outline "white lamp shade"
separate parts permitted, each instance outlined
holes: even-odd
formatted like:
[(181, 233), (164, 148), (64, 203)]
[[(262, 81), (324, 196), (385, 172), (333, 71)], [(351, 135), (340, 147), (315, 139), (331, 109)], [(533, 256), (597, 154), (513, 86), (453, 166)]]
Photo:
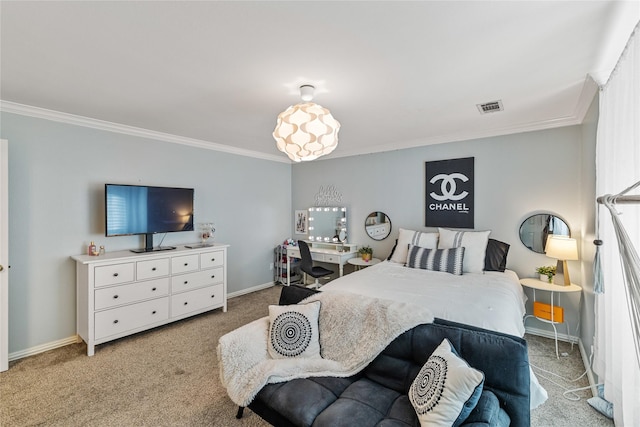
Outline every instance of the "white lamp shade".
[(313, 160), (321, 156), (331, 153), (337, 146), (340, 123), (334, 119), (329, 110), (317, 104), (310, 102), (290, 106), (287, 110), (279, 114), (273, 135), (278, 149), (286, 154), (292, 160), (296, 162)]
[(550, 235), (547, 241), (545, 252), (548, 257), (554, 258), (560, 260), (578, 260), (577, 242), (575, 239), (564, 236), (554, 235)]

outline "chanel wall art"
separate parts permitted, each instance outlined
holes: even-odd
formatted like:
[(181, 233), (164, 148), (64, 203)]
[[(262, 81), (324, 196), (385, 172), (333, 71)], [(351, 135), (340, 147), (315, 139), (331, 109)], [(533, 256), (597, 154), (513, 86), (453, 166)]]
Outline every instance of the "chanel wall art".
[(426, 192), (425, 225), (431, 227), (474, 228), (474, 157), (425, 162)]

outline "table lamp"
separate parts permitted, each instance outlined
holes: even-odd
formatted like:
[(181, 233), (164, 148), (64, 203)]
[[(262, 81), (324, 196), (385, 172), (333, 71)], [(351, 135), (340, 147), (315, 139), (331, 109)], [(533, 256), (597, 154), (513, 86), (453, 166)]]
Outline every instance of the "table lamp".
[(555, 284), (567, 286), (571, 285), (571, 282), (569, 272), (567, 265), (567, 260), (578, 260), (577, 243), (575, 239), (566, 236), (554, 235), (550, 235), (547, 241), (545, 252), (547, 256), (558, 260), (557, 263), (556, 274), (554, 280)]

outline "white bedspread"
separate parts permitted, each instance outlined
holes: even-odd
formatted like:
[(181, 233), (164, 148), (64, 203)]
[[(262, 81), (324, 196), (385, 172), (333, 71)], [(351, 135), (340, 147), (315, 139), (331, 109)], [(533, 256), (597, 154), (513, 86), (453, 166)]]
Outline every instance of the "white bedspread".
[(323, 286), (321, 291), (341, 290), (381, 298), (416, 304), (429, 309), (436, 317), (522, 337), (525, 331), (523, 321), (526, 297), (515, 272), (508, 270), (504, 272), (466, 273), (460, 276), (445, 273), (405, 267), (401, 264), (385, 261), (364, 269), (355, 274), (348, 274)]
[[(444, 273), (406, 267), (400, 264), (388, 261), (384, 261), (353, 274), (349, 274), (328, 283), (320, 289), (329, 292), (338, 290), (363, 295), (415, 304), (430, 310), (435, 317), (522, 337), (525, 333), (524, 322), (526, 296), (523, 291), (516, 273), (510, 270), (503, 272), (465, 273), (460, 276)], [(531, 409), (537, 407), (547, 399), (547, 394), (531, 370)]]

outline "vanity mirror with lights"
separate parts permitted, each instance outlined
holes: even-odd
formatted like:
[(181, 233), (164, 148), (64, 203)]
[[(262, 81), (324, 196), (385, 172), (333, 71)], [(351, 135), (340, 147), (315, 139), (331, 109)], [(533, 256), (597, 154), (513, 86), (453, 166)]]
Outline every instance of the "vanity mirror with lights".
[[(358, 246), (355, 244), (347, 243), (348, 236), (347, 217), (347, 211), (346, 207), (310, 207), (308, 210), (308, 236), (307, 241), (309, 245), (311, 254), (314, 261), (338, 265), (338, 272), (339, 276), (343, 275), (344, 271), (343, 267), (349, 259), (356, 257)], [(291, 258), (300, 258), (300, 252), (298, 246), (287, 246), (287, 260)], [(287, 285), (290, 285), (290, 263), (287, 261)]]
[(308, 228), (309, 234), (308, 240), (311, 242), (336, 243), (346, 243), (347, 239), (347, 211), (346, 207), (310, 207), (308, 217), (309, 224)]

